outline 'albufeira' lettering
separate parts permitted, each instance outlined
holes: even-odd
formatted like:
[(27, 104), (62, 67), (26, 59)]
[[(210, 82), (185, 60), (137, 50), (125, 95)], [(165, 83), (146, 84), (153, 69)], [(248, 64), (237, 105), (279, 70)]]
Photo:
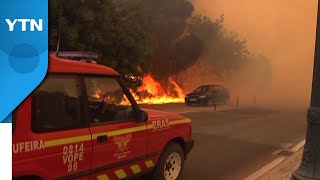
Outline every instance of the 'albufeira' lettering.
[(43, 140), (39, 140), (41, 141), (31, 141), (21, 142), (13, 144), (13, 148), (12, 149), (14, 154), (25, 152), (29, 152), (41, 150), (45, 148)]

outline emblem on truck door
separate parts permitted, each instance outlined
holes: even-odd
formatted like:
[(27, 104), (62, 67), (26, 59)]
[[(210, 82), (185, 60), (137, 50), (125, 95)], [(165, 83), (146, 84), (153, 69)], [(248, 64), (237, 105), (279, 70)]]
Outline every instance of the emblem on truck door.
[(131, 140), (132, 136), (131, 132), (130, 134), (122, 135), (118, 136), (114, 136), (113, 138), (113, 142), (116, 144), (118, 149), (114, 155), (114, 157), (117, 157), (117, 159), (124, 158), (130, 153), (129, 149), (128, 148), (128, 144)]

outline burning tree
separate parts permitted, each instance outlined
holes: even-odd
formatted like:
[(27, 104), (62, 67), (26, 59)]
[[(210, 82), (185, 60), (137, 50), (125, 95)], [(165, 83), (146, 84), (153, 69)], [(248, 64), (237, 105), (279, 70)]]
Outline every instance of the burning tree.
[(148, 37), (152, 53), (145, 61), (148, 72), (151, 73), (155, 80), (159, 81), (165, 89), (169, 89), (168, 77), (173, 77), (183, 71), (192, 66), (200, 60), (206, 60), (207, 66), (213, 67), (212, 73), (220, 79), (224, 79), (231, 72), (241, 68), (241, 66), (247, 65), (251, 58), (245, 40), (241, 39), (236, 33), (227, 30), (224, 26), (224, 16), (222, 15), (214, 21), (206, 16), (200, 15), (193, 15), (194, 7), (190, 1), (186, 0), (164, 0), (160, 2), (157, 0), (119, 0), (120, 3), (126, 16), (136, 22), (145, 30)]
[(152, 73), (152, 76), (164, 86), (167, 87), (168, 81), (168, 77), (177, 74), (177, 72), (181, 71), (193, 64), (197, 58), (201, 55), (202, 49), (202, 42), (192, 34), (186, 32), (186, 28), (194, 10), (192, 3), (186, 0), (165, 0), (161, 1), (155, 0), (122, 0), (122, 6), (129, 19), (131, 19), (141, 26), (146, 32), (147, 37), (149, 38), (150, 46), (152, 50), (152, 54), (145, 60), (145, 64), (149, 73)]
[[(212, 73), (223, 80), (229, 72), (237, 69), (248, 62), (248, 50), (245, 41), (238, 37), (236, 33), (227, 31), (223, 25), (223, 16), (213, 21), (208, 17), (201, 15), (193, 16), (194, 8), (193, 4), (187, 0), (113, 0), (106, 1), (71, 0), (63, 1), (62, 16), (61, 50), (84, 51), (90, 51), (97, 52), (100, 57), (100, 63), (110, 66), (122, 74), (127, 84), (137, 97), (147, 99), (154, 102), (159, 98), (161, 103), (165, 99), (169, 102), (182, 102), (184, 93), (180, 87), (182, 83), (176, 75), (193, 66), (199, 61), (205, 60), (206, 66), (214, 67)], [(50, 25), (49, 42), (49, 49), (55, 50), (58, 37), (59, 1), (50, 0), (50, 10), (49, 21)], [(157, 92), (151, 90), (157, 88)]]

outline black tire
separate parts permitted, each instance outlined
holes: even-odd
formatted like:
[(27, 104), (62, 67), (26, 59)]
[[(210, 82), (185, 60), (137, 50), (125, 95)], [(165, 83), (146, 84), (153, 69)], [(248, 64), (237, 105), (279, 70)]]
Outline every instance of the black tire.
[(181, 175), (183, 171), (184, 167), (184, 161), (185, 159), (184, 152), (181, 146), (178, 144), (174, 142), (172, 142), (168, 144), (165, 149), (161, 155), (153, 172), (151, 176), (151, 179), (154, 180), (166, 180), (165, 175), (165, 168), (167, 168), (167, 160), (172, 154), (179, 155), (181, 160), (180, 166), (180, 170), (176, 180), (180, 180), (181, 179)]

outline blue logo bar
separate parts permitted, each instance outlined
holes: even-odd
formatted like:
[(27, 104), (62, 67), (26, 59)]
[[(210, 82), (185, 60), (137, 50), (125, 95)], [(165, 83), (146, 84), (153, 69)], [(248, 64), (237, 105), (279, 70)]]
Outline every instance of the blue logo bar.
[(44, 78), (47, 71), (48, 63), (48, 1), (30, 0), (12, 0), (8, 1), (1, 1), (0, 4), (0, 81), (0, 122), (11, 122), (11, 115), (9, 115), (41, 82)]

